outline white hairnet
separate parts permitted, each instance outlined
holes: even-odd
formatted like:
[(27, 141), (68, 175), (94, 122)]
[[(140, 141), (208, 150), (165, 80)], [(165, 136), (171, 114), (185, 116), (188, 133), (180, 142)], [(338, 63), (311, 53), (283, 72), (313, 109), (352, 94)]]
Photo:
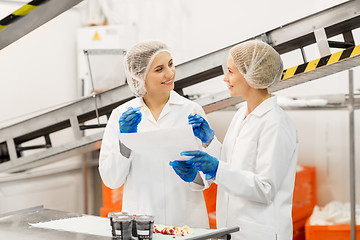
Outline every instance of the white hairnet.
[(137, 44), (130, 49), (125, 56), (124, 65), (127, 82), (131, 90), (136, 97), (142, 97), (146, 95), (145, 83), (145, 79), (150, 66), (154, 59), (157, 54), (161, 52), (165, 51), (169, 52), (167, 45), (159, 41), (153, 40), (147, 40), (149, 41), (144, 41)]
[(251, 40), (239, 44), (235, 46), (230, 49), (230, 54), (232, 57), (236, 66), (240, 72), (244, 77), (249, 85), (254, 88), (261, 89), (267, 88), (280, 80), (283, 70), (283, 64), (279, 54), (276, 50), (266, 43), (258, 40)]

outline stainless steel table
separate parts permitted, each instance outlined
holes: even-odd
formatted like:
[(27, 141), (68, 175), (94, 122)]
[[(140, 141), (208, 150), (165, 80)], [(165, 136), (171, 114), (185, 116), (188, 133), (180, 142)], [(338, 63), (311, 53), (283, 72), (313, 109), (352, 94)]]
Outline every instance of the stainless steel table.
[[(103, 240), (108, 240), (113, 238), (90, 234), (67, 231), (60, 231), (51, 229), (32, 227), (30, 227), (29, 223), (36, 223), (84, 216), (83, 214), (71, 213), (43, 208), (43, 206), (36, 207), (0, 215), (0, 238), (6, 240), (24, 240), (22, 239), (31, 240), (40, 240), (44, 239), (61, 240)], [(181, 237), (181, 239), (194, 240), (198, 240), (215, 238), (230, 239), (231, 237), (231, 233), (239, 231), (239, 227), (232, 227), (207, 231), (198, 235), (190, 235), (187, 237)], [(153, 239), (155, 240), (159, 237), (158, 234), (154, 234)], [(169, 239), (174, 239), (173, 236), (169, 236)], [(164, 239), (163, 234), (160, 239)]]

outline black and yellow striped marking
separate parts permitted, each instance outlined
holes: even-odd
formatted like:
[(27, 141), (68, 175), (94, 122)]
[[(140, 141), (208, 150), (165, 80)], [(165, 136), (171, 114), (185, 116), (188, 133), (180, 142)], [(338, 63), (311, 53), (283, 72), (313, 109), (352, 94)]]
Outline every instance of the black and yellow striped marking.
[(342, 51), (314, 60), (294, 67), (284, 70), (282, 78), (282, 80), (292, 77), (298, 74), (303, 73), (319, 68), (323, 66), (332, 64), (345, 59), (353, 57), (360, 54), (360, 45), (354, 47), (352, 47)]
[(0, 31), (7, 27), (20, 18), (26, 15), (30, 12), (37, 8), (40, 5), (49, 0), (34, 0), (15, 11), (11, 14), (1, 20), (0, 21)]

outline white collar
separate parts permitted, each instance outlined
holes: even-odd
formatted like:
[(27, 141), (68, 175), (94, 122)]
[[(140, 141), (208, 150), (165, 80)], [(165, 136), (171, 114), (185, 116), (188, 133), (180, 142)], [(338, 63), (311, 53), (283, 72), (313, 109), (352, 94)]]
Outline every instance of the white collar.
[(256, 107), (250, 114), (254, 115), (255, 116), (261, 116), (268, 112), (269, 111), (274, 108), (274, 107), (277, 103), (277, 97), (275, 96), (273, 96), (265, 100)]

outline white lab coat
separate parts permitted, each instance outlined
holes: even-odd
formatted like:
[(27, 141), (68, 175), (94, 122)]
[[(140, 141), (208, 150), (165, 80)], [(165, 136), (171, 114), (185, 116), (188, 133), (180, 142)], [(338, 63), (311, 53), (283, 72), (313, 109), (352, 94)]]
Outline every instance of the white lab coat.
[(232, 239), (251, 240), (292, 240), (292, 198), (296, 169), (298, 149), (297, 131), (286, 113), (278, 106), (276, 97), (274, 96), (263, 102), (251, 113), (245, 118), (247, 106), (240, 108), (235, 115), (229, 127), (222, 146), (221, 156), (215, 181), (218, 185), (217, 206), (217, 219), (218, 227), (229, 226), (240, 226), (240, 231), (231, 235)]
[[(208, 227), (208, 219), (205, 202), (202, 191), (206, 186), (193, 183), (186, 183), (178, 176), (168, 162), (177, 159), (169, 159), (163, 156), (165, 154), (154, 152), (154, 154), (145, 156), (132, 152), (128, 158), (124, 157), (120, 151), (119, 142), (119, 119), (123, 112), (127, 110), (129, 106), (135, 107), (146, 106), (142, 98), (136, 98), (127, 102), (113, 110), (108, 122), (105, 130), (100, 153), (99, 164), (99, 171), (102, 179), (105, 185), (111, 188), (118, 188), (124, 183), (123, 201), (122, 210), (134, 214), (150, 214), (155, 216), (155, 222), (161, 224), (180, 226), (187, 225), (191, 227), (200, 227), (204, 228)], [(188, 115), (194, 111), (206, 118), (204, 111), (200, 105), (185, 98), (173, 91), (171, 91), (169, 100), (163, 109), (157, 121), (153, 117), (150, 111), (142, 111), (142, 119), (138, 126), (138, 132), (150, 131), (158, 129), (182, 127), (188, 125)], [(210, 144), (207, 148), (208, 152), (219, 151), (219, 147), (214, 144)]]

